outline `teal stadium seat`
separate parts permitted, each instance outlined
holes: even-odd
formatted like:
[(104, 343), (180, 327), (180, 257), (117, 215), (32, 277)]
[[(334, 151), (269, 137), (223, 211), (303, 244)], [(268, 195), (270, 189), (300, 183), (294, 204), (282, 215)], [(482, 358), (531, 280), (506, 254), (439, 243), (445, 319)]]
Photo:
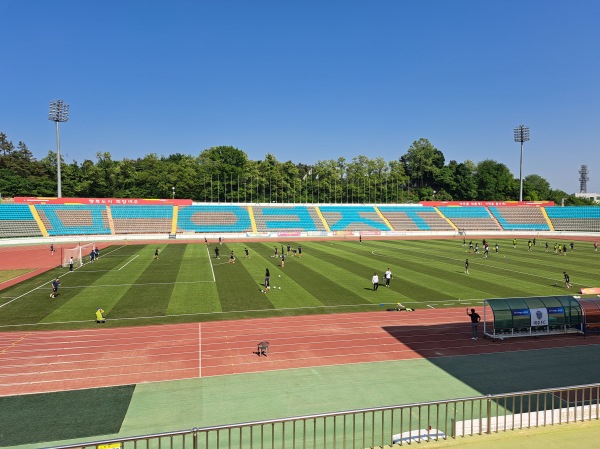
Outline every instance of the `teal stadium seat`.
[(178, 232), (209, 233), (217, 233), (234, 232), (239, 233), (252, 231), (252, 227), (249, 213), (246, 207), (230, 205), (194, 205), (179, 208), (177, 223)]
[(569, 231), (592, 232), (600, 232), (600, 206), (576, 206), (558, 207), (545, 207), (545, 210), (553, 226), (556, 231)]
[(320, 206), (319, 208), (322, 214), (329, 226), (331, 231), (354, 231), (369, 230), (386, 231), (390, 230), (388, 227), (372, 206)]
[(105, 205), (80, 205), (58, 204), (36, 204), (35, 207), (50, 236), (75, 235), (92, 235), (111, 234), (111, 232)]
[(0, 238), (23, 237), (34, 237), (43, 235), (28, 205), (26, 204), (0, 204)]

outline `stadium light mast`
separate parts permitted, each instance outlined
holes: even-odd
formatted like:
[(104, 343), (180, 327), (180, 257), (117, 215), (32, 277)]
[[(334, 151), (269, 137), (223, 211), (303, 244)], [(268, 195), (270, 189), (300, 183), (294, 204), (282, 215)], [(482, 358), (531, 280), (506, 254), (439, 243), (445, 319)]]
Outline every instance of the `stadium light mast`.
[(68, 122), (69, 105), (65, 104), (62, 100), (54, 100), (50, 102), (49, 114), (48, 119), (55, 122), (56, 126), (57, 155), (57, 197), (62, 198), (61, 171), (60, 141), (59, 122)]
[(514, 142), (520, 142), (520, 177), (519, 175), (520, 180), (519, 201), (523, 201), (523, 178), (522, 174), (523, 170), (523, 143), (530, 140), (530, 131), (528, 126), (522, 125), (518, 125), (514, 130)]

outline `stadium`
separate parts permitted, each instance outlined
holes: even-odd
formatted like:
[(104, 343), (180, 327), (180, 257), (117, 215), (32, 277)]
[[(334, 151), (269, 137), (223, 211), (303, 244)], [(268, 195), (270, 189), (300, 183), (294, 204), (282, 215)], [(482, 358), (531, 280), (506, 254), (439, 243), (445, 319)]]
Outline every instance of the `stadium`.
[(600, 438), (600, 252), (600, 182), (598, 56), (600, 3), (592, 1), (414, 2), (392, 0), (324, 2), (175, 1), (0, 2), (4, 36), (0, 128), (0, 447), (16, 449), (385, 449), (404, 447), (515, 449), (576, 449), (595, 446)]
[[(422, 202), (418, 204), (221, 204), (176, 200), (16, 197), (11, 204), (0, 204), (2, 293), (0, 320), (2, 347), (0, 395), (11, 415), (3, 417), (3, 447), (113, 447), (324, 447), (328, 446), (379, 447), (425, 442), (452, 442), (515, 430), (598, 419), (600, 385), (595, 383), (594, 367), (599, 311), (597, 234), (600, 229), (600, 209), (592, 206), (559, 207), (549, 202)], [(535, 326), (518, 316), (523, 309), (548, 310), (548, 322)], [(482, 315), (479, 340), (473, 342), (465, 310), (476, 308)], [(48, 421), (48, 406), (63, 418), (32, 432), (28, 423)], [(53, 278), (61, 280), (57, 296), (48, 298)], [(569, 271), (573, 290), (565, 289), (563, 271)], [(381, 276), (381, 288), (374, 290), (371, 273)], [(96, 321), (96, 310), (101, 309), (106, 322)], [(270, 271), (270, 289), (266, 289), (265, 269)], [(389, 286), (384, 285), (385, 271), (391, 271)], [(465, 258), (470, 260), (468, 275), (463, 269)]]

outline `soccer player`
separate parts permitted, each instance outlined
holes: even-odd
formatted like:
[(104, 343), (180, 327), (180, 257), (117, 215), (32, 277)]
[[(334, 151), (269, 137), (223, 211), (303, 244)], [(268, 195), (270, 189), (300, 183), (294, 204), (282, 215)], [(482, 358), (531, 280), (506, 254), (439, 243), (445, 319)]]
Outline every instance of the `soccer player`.
[(282, 251), (281, 258), (281, 267), (284, 268), (285, 264), (285, 255)]
[(532, 242), (530, 239), (528, 242), (528, 251), (531, 251), (532, 249)]
[(489, 246), (486, 242), (486, 245), (484, 247), (484, 258), (487, 258), (489, 254)]
[(249, 256), (249, 251), (245, 246), (244, 252), (245, 250), (245, 258), (248, 258)]
[(570, 245), (571, 251), (575, 250), (574, 249), (574, 242), (571, 242)]
[(379, 277), (376, 272), (373, 276), (372, 279), (373, 289), (374, 291), (378, 290), (379, 282)]
[(549, 247), (548, 242), (545, 242), (545, 252), (548, 252), (549, 251)]
[(473, 250), (473, 243), (471, 240), (469, 243), (469, 248), (468, 252), (471, 253)]
[(288, 242), (287, 247), (287, 254), (289, 257), (291, 249), (291, 246)]
[(268, 268), (266, 268), (264, 284), (265, 288), (265, 293), (267, 293), (269, 292), (270, 284), (270, 273)]
[(479, 254), (479, 244), (477, 243), (475, 244), (475, 248), (474, 252), (475, 254)]
[(596, 242), (598, 241), (594, 242), (594, 251), (597, 252), (598, 250), (598, 242)]
[(229, 264), (235, 263), (235, 258), (234, 253), (232, 250), (230, 256), (228, 263), (231, 263)]
[(564, 279), (566, 288), (569, 289), (573, 286), (572, 285), (570, 282), (570, 278), (566, 271), (563, 271)]
[(73, 271), (74, 261), (73, 257), (71, 255), (69, 262), (69, 271)]
[(277, 258), (278, 256), (278, 251), (277, 246), (274, 246), (274, 255), (273, 257)]
[(54, 279), (51, 284), (52, 286), (52, 292), (50, 295), (51, 298), (56, 298), (58, 295), (58, 291), (60, 284), (60, 280), (58, 277)]
[(153, 259), (158, 259), (159, 255), (159, 251), (158, 247), (155, 251)]
[(98, 247), (95, 247), (94, 254), (95, 252), (95, 259), (96, 261), (99, 257), (99, 251)]
[(478, 337), (478, 324), (480, 321), (480, 315), (476, 313), (475, 309), (471, 309), (471, 313), (469, 313), (468, 307), (467, 310), (467, 314), (470, 318), (471, 320), (472, 334), (472, 339), (477, 341)]
[(567, 250), (567, 246), (565, 245), (563, 245), (563, 255), (566, 256)]
[(90, 253), (90, 263), (94, 263), (95, 255), (95, 251), (92, 249)]
[(469, 274), (469, 261), (470, 260), (466, 259), (465, 264), (465, 271), (463, 271), (467, 274)]
[(214, 250), (215, 254), (215, 258), (217, 259), (221, 258), (219, 256), (219, 248), (217, 247), (216, 246)]
[(513, 248), (516, 248), (517, 242), (517, 240), (515, 239), (513, 239)]
[(302, 255), (302, 249), (300, 245), (298, 247), (298, 257), (300, 257), (301, 259)]
[(496, 242), (495, 247), (495, 252), (498, 253), (499, 251), (499, 246)]
[(390, 282), (392, 277), (392, 273), (389, 267), (388, 267), (386, 272), (385, 273), (384, 278), (385, 276), (385, 287), (389, 287)]

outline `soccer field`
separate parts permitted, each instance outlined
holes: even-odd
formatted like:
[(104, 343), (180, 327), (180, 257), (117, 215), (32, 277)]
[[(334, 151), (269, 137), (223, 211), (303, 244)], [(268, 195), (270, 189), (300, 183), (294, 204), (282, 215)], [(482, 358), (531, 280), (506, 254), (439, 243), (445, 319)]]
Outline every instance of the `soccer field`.
[[(522, 238), (514, 249), (511, 239), (490, 239), (490, 256), (468, 253), (461, 239), (444, 240), (342, 241), (225, 243), (221, 245), (198, 243), (111, 246), (102, 250), (100, 258), (92, 264), (87, 261), (73, 272), (60, 267), (0, 292), (0, 328), (4, 330), (42, 328), (70, 329), (97, 326), (93, 316), (98, 307), (104, 308), (108, 326), (121, 326), (305, 314), (374, 310), (384, 310), (400, 302), (413, 308), (476, 307), (486, 298), (543, 296), (577, 294), (580, 287), (599, 287), (600, 256), (589, 242), (576, 242), (575, 249), (564, 256), (553, 253), (554, 240), (549, 240), (550, 252), (546, 252), (541, 238), (531, 252)], [(283, 269), (280, 257), (273, 257), (274, 247), (287, 249), (288, 242), (294, 250), (302, 246), (302, 257), (286, 257)], [(58, 275), (61, 281), (58, 298), (50, 298), (50, 281)], [(394, 275), (389, 288), (385, 289), (383, 275), (389, 266)], [(271, 277), (270, 293), (263, 293), (265, 272), (268, 267)], [(569, 273), (574, 289), (566, 290), (563, 282), (563, 270)], [(380, 276), (380, 288), (374, 292), (370, 281), (375, 272)], [(236, 255), (236, 264), (227, 263), (231, 250)], [(469, 261), (469, 275), (463, 271), (467, 257)], [(218, 245), (221, 257), (216, 260), (214, 250)], [(245, 259), (244, 248), (249, 249), (250, 257)], [(157, 247), (160, 254), (158, 260), (153, 257)], [(493, 252), (496, 242), (500, 248), (498, 253)]]

